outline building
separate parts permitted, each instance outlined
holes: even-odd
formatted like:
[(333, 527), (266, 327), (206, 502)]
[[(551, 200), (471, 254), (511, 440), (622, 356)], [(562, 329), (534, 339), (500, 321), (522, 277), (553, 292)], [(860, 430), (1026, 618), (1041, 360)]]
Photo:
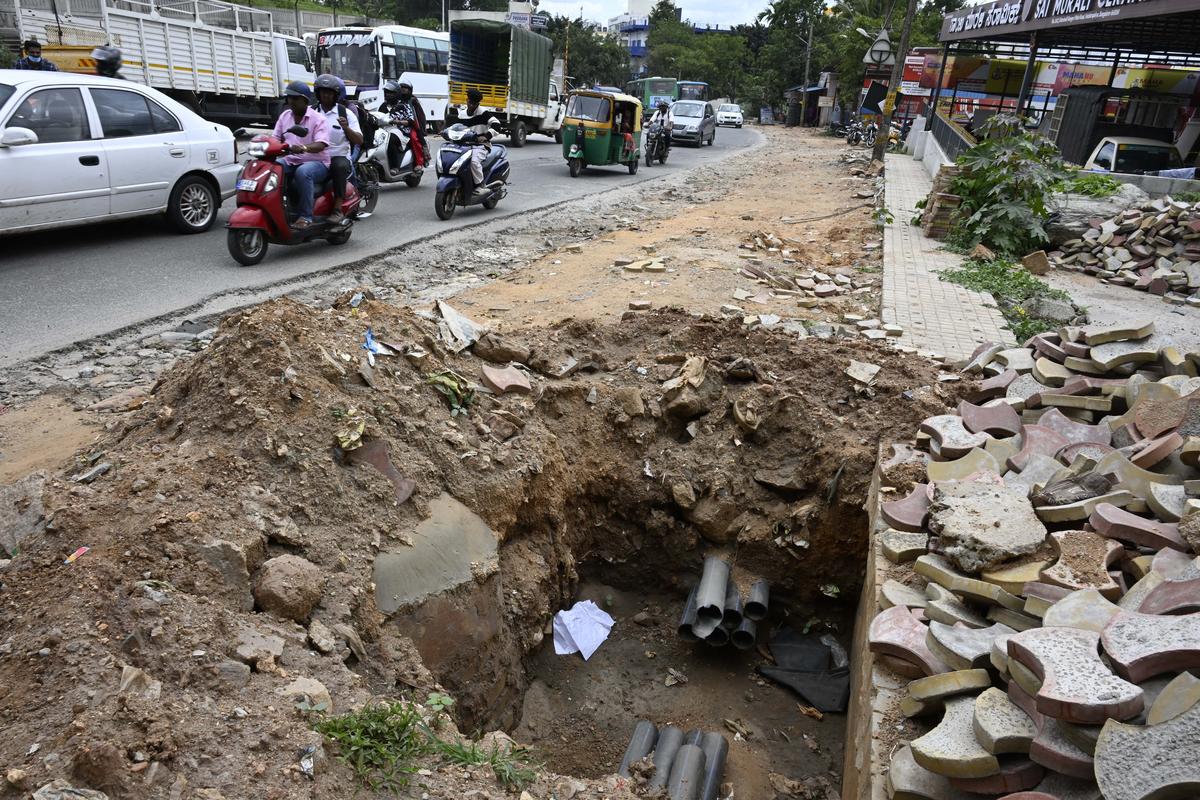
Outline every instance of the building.
[(653, 0), (627, 0), (627, 12), (609, 19), (606, 31), (615, 36), (629, 54), (629, 65), (631, 74), (635, 76), (642, 75), (646, 71), (647, 42), (649, 31), (649, 15), (653, 5)]

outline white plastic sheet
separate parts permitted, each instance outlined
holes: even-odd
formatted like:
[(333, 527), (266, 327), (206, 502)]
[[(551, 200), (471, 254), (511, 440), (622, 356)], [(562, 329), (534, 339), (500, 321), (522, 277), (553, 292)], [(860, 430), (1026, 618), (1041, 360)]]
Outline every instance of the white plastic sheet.
[(614, 621), (611, 616), (602, 610), (590, 599), (575, 604), (571, 609), (556, 612), (553, 623), (553, 632), (555, 651), (559, 656), (580, 652), (584, 660), (588, 660), (608, 636)]

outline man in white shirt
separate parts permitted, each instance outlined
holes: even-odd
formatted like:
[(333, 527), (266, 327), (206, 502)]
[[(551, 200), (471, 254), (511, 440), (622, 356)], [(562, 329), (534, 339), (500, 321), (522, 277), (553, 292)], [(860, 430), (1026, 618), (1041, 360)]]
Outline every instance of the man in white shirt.
[(350, 160), (352, 146), (361, 146), (363, 142), (361, 127), (355, 115), (348, 112), (347, 106), (340, 104), (344, 87), (340, 79), (330, 74), (323, 74), (314, 81), (319, 113), (324, 115), (329, 124), (330, 144), (328, 151), (331, 157), (329, 170), (334, 198), (334, 206), (326, 221), (332, 224), (340, 223), (344, 218), (342, 207), (352, 167)]
[(663, 135), (665, 139), (667, 149), (669, 150), (671, 146), (671, 135), (673, 128), (673, 116), (670, 109), (670, 105), (665, 101), (660, 101), (654, 113), (649, 120), (649, 124), (661, 124), (663, 128)]

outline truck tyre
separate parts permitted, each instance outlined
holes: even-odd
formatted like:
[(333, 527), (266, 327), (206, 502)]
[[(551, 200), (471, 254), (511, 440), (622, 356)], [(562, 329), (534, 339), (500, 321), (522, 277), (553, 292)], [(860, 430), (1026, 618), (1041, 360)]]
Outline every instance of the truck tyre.
[(556, 143), (561, 145), (563, 140), (561, 127), (553, 133), (553, 138)]
[(189, 175), (182, 178), (172, 190), (167, 207), (167, 217), (171, 225), (179, 232), (185, 234), (195, 234), (204, 232), (210, 229), (216, 221), (219, 199), (211, 184), (204, 178), (197, 175)]
[(510, 145), (515, 148), (520, 148), (525, 146), (526, 140), (528, 135), (526, 126), (524, 121), (518, 120), (512, 126), (510, 134)]
[(254, 266), (262, 261), (268, 251), (268, 243), (264, 232), (260, 229), (232, 229), (227, 230), (227, 249), (234, 259), (244, 266)]

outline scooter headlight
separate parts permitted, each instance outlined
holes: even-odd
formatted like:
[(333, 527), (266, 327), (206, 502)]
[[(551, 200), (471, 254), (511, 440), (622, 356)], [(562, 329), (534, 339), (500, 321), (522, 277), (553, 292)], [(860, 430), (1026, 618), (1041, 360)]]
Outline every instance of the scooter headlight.
[(278, 187), (279, 179), (279, 173), (272, 172), (267, 179), (263, 187), (262, 192), (267, 193), (274, 191)]
[(260, 142), (251, 142), (248, 146), (247, 153), (254, 158), (261, 158), (265, 156), (267, 149), (268, 143), (259, 141)]

